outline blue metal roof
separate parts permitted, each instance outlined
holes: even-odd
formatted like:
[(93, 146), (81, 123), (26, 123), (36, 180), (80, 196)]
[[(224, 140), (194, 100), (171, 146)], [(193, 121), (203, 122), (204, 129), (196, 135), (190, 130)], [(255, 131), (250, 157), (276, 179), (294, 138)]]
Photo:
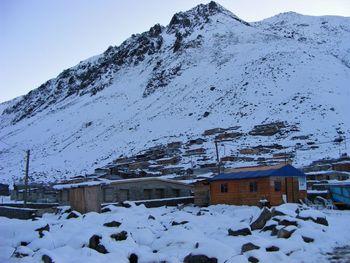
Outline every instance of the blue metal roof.
[(210, 181), (234, 180), (239, 179), (247, 179), (258, 178), (274, 176), (293, 177), (291, 176), (306, 176), (303, 172), (297, 169), (291, 165), (289, 164), (288, 164), (279, 168), (278, 168), (266, 170), (246, 171), (235, 172), (231, 173), (226, 173), (228, 174), (222, 173), (213, 177)]

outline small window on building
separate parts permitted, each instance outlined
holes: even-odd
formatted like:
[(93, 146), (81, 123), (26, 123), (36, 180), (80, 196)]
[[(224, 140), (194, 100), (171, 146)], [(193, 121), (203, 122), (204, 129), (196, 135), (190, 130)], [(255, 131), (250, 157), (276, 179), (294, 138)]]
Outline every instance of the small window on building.
[(180, 189), (173, 189), (174, 196), (176, 197), (180, 197)]
[(155, 189), (155, 198), (158, 199), (164, 198), (164, 189), (158, 188), (160, 189)]
[(221, 192), (224, 193), (228, 192), (228, 185), (226, 182), (225, 184), (221, 184)]
[(275, 181), (274, 184), (274, 189), (276, 192), (281, 191), (282, 187), (281, 181)]
[(151, 199), (152, 197), (152, 189), (144, 189), (144, 199), (147, 200)]
[(250, 192), (257, 192), (258, 188), (257, 182), (252, 182), (249, 184)]

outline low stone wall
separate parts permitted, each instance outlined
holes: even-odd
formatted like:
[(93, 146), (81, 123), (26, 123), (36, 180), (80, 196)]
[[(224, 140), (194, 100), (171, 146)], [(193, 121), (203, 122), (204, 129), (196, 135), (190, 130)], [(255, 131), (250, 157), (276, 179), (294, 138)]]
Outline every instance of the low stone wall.
[[(165, 206), (176, 206), (180, 204), (191, 204), (194, 202), (194, 198), (193, 196), (189, 196), (189, 197), (167, 198), (163, 199), (145, 200), (135, 201), (129, 201), (139, 205), (139, 204), (143, 204), (148, 208)], [(103, 202), (102, 207), (104, 207), (108, 205), (112, 205), (123, 206), (123, 203), (104, 203)]]
[(37, 210), (35, 209), (27, 208), (23, 208), (4, 206), (0, 206), (0, 216), (3, 216), (8, 218), (25, 219), (29, 219), (34, 218), (37, 214)]

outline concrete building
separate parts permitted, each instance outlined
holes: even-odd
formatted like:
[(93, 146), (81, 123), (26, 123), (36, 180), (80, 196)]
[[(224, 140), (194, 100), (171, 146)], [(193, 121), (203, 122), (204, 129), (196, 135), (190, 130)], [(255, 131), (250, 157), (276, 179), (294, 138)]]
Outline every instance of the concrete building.
[[(100, 211), (96, 207), (100, 206), (100, 204), (119, 203), (125, 201), (133, 201), (162, 199), (182, 197), (187, 197), (192, 195), (192, 186), (188, 184), (179, 181), (154, 177), (146, 177), (144, 178), (139, 178), (115, 180), (103, 180), (74, 184), (63, 184), (54, 186), (59, 192), (58, 198), (60, 204), (70, 204), (72, 207), (84, 212), (91, 211)], [(91, 205), (92, 200), (97, 201), (99, 204)], [(89, 203), (89, 205), (84, 203)]]

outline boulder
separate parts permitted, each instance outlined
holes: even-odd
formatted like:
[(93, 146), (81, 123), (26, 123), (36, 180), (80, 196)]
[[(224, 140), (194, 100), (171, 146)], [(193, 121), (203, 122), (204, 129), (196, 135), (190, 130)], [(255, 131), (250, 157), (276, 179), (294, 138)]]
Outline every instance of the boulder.
[(110, 227), (118, 227), (122, 224), (120, 222), (116, 221), (113, 221), (105, 223), (104, 222), (103, 226)]
[(50, 228), (48, 224), (44, 225), (46, 226), (36, 229), (35, 231), (39, 232), (39, 236), (41, 239), (44, 235), (44, 233), (42, 232), (46, 231), (50, 231)]
[(309, 237), (303, 236), (302, 237), (302, 238), (305, 243), (309, 243), (314, 242), (314, 239)]
[(260, 247), (250, 242), (248, 243), (247, 243), (243, 245), (242, 244), (241, 253), (244, 253), (251, 250), (259, 249)]
[(270, 210), (265, 207), (264, 207), (259, 216), (250, 226), (251, 230), (262, 229), (265, 225), (268, 220), (271, 219), (271, 214)]
[(138, 263), (138, 256), (136, 254), (132, 253), (129, 257), (129, 262), (132, 263)]
[(279, 225), (287, 226), (294, 225), (292, 226), (296, 226), (298, 225), (297, 221), (285, 219), (284, 219), (280, 221), (279, 220)]
[(324, 217), (316, 217), (316, 219), (312, 217), (306, 217), (298, 215), (297, 218), (300, 219), (307, 221), (313, 221), (315, 223), (323, 225), (328, 226), (328, 222), (326, 218)]
[(262, 230), (260, 232), (272, 231), (276, 228), (277, 224), (269, 224), (271, 225), (264, 226)]
[(279, 251), (279, 247), (275, 246), (272, 245), (272, 246), (266, 248), (267, 253), (268, 252), (272, 252)]
[(105, 208), (102, 208), (101, 213), (111, 212), (111, 209), (107, 207), (103, 207)]
[(173, 221), (172, 224), (172, 226), (181, 225), (188, 223), (188, 221), (184, 221), (180, 222)]
[(70, 212), (66, 218), (66, 219), (77, 218), (79, 217), (79, 214), (77, 212), (73, 211), (71, 212)]
[(278, 229), (277, 236), (279, 238), (283, 238), (287, 239), (294, 233), (295, 229), (289, 230), (287, 228), (283, 228), (279, 230)]
[(186, 256), (183, 261), (185, 263), (216, 263), (218, 262), (217, 258), (212, 257), (212, 258), (207, 257), (209, 256), (203, 255), (194, 255), (190, 254)]
[(128, 235), (129, 234), (125, 231), (121, 231), (121, 232), (114, 234), (113, 233), (110, 237), (115, 240), (118, 241), (122, 241), (127, 239)]
[(45, 255), (42, 256), (42, 261), (45, 263), (54, 263), (54, 262), (51, 257), (45, 254)]
[(228, 235), (231, 236), (245, 236), (250, 235), (252, 234), (249, 228), (241, 228), (243, 229), (234, 230), (228, 229)]
[(104, 254), (108, 253), (108, 252), (105, 247), (101, 244), (100, 243), (101, 237), (97, 235), (93, 235), (89, 240), (89, 248), (93, 249), (100, 253)]
[(254, 263), (258, 263), (259, 261), (260, 260), (255, 257), (251, 256), (248, 258), (248, 262)]
[(272, 217), (279, 216), (285, 216), (286, 214), (284, 212), (280, 211), (276, 208), (273, 208), (271, 211), (271, 215)]

